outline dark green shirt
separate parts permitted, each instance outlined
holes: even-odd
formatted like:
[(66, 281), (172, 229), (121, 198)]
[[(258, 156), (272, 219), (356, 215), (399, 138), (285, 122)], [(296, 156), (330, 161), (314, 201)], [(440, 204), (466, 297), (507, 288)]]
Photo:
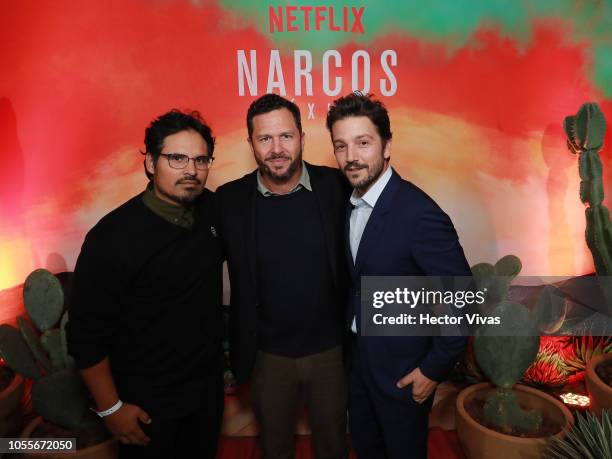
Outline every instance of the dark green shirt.
[(193, 206), (184, 207), (176, 206), (161, 199), (156, 195), (151, 186), (148, 186), (142, 196), (143, 201), (146, 207), (165, 220), (176, 225), (186, 229), (191, 229), (194, 222), (194, 211)]

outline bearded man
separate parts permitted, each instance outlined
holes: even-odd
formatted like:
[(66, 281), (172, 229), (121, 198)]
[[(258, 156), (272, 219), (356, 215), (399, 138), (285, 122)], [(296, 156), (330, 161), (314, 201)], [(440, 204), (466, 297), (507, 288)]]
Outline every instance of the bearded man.
[(390, 166), (392, 137), (388, 112), (383, 104), (370, 95), (352, 93), (335, 101), (331, 106), (326, 121), (338, 165), (354, 188), (346, 214), (346, 255), (350, 268), (352, 283), (346, 325), (351, 331), (352, 364), (349, 379), (349, 426), (353, 445), (359, 459), (427, 459), (428, 417), (437, 384), (444, 380), (465, 348), (468, 338), (437, 336), (361, 336), (360, 299), (361, 276), (469, 276), (471, 272), (451, 220), (430, 197), (415, 185), (402, 179)]
[(68, 327), (68, 347), (95, 402), (97, 414), (102, 418), (109, 432), (120, 440), (120, 459), (150, 459), (192, 456), (196, 438), (200, 458), (215, 458), (223, 410), (222, 355), (221, 335), (222, 251), (216, 230), (214, 194), (205, 187), (213, 157), (215, 141), (211, 129), (196, 112), (173, 110), (152, 121), (145, 131), (145, 172), (150, 181), (145, 190), (102, 218), (87, 234), (76, 264), (73, 296)]
[(250, 380), (252, 401), (259, 426), (264, 459), (294, 458), (294, 437), (299, 396), (303, 396), (309, 412), (316, 458), (341, 458), (346, 456), (346, 409), (347, 389), (342, 354), (343, 328), (343, 308), (348, 274), (342, 244), (345, 204), (351, 190), (341, 173), (336, 169), (308, 164), (301, 159), (305, 138), (297, 105), (275, 94), (266, 94), (252, 103), (247, 112), (248, 143), (258, 165), (256, 171), (218, 188), (217, 196), (221, 213), (221, 236), (227, 258), (231, 288), (230, 313), (230, 353), (233, 368), (239, 383)]

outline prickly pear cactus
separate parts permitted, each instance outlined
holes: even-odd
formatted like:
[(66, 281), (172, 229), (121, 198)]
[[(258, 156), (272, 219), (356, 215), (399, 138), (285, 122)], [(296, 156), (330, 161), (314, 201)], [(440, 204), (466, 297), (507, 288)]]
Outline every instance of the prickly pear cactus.
[(64, 305), (64, 297), (61, 285), (57, 278), (48, 271), (40, 269), (29, 274), (24, 285), (24, 300), (26, 309), (32, 321), (42, 333), (41, 335), (23, 316), (18, 318), (19, 330), (9, 325), (0, 325), (0, 354), (11, 368), (34, 381), (31, 394), (33, 409), (46, 420), (68, 429), (80, 429), (88, 424), (84, 416), (87, 409), (87, 393), (75, 368), (73, 359), (67, 352), (65, 329), (68, 322), (68, 314), (61, 315)]
[(510, 433), (518, 429), (524, 431), (535, 431), (541, 426), (542, 414), (534, 411), (526, 411), (518, 404), (516, 392), (512, 388), (521, 378), (537, 357), (540, 345), (540, 331), (553, 332), (560, 328), (566, 316), (566, 300), (556, 287), (547, 286), (542, 289), (535, 306), (531, 311), (521, 304), (507, 300), (512, 280), (520, 273), (522, 266), (519, 258), (510, 254), (502, 258), (494, 265), (482, 263), (472, 267), (472, 273), (476, 284), (479, 289), (487, 288), (487, 313), (500, 318), (500, 324), (479, 328), (473, 342), (474, 357), (485, 375), (497, 388), (487, 396), (484, 408), (485, 419), (505, 432)]
[(29, 316), (40, 331), (44, 332), (56, 326), (62, 314), (64, 305), (64, 297), (62, 288), (58, 279), (50, 272), (44, 269), (37, 269), (28, 276), (24, 284), (24, 305)]

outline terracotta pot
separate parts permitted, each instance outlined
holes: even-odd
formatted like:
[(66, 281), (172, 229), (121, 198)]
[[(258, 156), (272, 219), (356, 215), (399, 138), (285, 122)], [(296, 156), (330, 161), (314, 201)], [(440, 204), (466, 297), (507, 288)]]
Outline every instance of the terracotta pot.
[(612, 388), (603, 381), (595, 371), (596, 367), (603, 362), (606, 362), (612, 360), (612, 353), (608, 353), (592, 358), (587, 365), (585, 376), (586, 385), (590, 398), (590, 409), (593, 413), (598, 414), (604, 409), (612, 409)]
[[(470, 386), (459, 393), (456, 405), (456, 419), (457, 431), (464, 453), (468, 459), (488, 459), (492, 458), (509, 459), (532, 459), (541, 458), (547, 442), (547, 438), (524, 438), (503, 434), (490, 429), (482, 425), (472, 418), (465, 408), (465, 404), (475, 398), (484, 397), (487, 391), (494, 387), (490, 384), (485, 382)], [(563, 428), (555, 436), (564, 437), (573, 424), (573, 417), (570, 411), (557, 399), (541, 391), (522, 385), (515, 385), (519, 402), (525, 409), (536, 409), (542, 412), (545, 417), (557, 422)]]
[[(99, 444), (70, 453), (46, 453), (42, 454), (30, 453), (19, 456), (25, 459), (63, 459), (67, 458), (80, 459), (117, 459), (118, 455), (118, 447), (116, 438), (111, 438)], [(21, 435), (21, 438), (29, 438), (34, 430), (44, 421), (41, 417), (36, 417), (26, 426)]]
[(21, 421), (20, 410), (20, 404), (24, 391), (24, 379), (20, 374), (16, 374), (9, 386), (0, 393), (0, 437), (5, 436), (10, 433), (13, 433), (20, 428)]

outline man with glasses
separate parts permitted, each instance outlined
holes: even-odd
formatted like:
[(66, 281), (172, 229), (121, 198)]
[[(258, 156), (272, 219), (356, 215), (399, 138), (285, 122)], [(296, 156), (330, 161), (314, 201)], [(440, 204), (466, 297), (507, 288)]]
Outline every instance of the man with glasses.
[(197, 112), (185, 113), (173, 110), (152, 121), (145, 133), (146, 156), (145, 170), (150, 182), (146, 190), (102, 218), (87, 235), (76, 265), (73, 297), (68, 328), (68, 347), (95, 402), (97, 414), (103, 419), (110, 433), (120, 440), (120, 458), (154, 458), (189, 457), (195, 447), (203, 459), (215, 456), (223, 406), (221, 329), (222, 253), (215, 226), (213, 194), (204, 188), (213, 156), (215, 141), (210, 128), (202, 120)]

